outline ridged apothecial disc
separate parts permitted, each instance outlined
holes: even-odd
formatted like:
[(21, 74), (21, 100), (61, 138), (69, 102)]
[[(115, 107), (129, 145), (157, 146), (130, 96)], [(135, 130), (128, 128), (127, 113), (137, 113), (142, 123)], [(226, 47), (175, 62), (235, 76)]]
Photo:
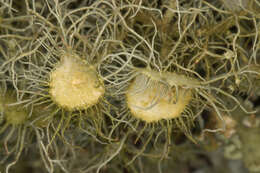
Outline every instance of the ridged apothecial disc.
[(184, 111), (186, 107), (189, 103), (192, 97), (192, 93), (191, 90), (178, 88), (178, 92), (174, 89), (158, 81), (154, 81), (149, 79), (146, 75), (142, 74), (137, 76), (133, 82), (130, 85), (126, 93), (127, 104), (133, 116), (144, 121), (149, 122), (155, 122), (164, 119), (173, 119), (181, 116), (182, 112)]

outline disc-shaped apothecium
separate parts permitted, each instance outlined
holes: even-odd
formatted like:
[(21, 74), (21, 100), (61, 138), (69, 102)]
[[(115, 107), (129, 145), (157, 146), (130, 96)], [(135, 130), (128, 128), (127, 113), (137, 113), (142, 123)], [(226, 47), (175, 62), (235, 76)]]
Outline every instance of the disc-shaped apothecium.
[(192, 92), (188, 89), (184, 89), (180, 88), (177, 90), (173, 87), (166, 85), (166, 84), (156, 80), (149, 79), (149, 77), (144, 74), (139, 74), (129, 86), (128, 90), (126, 91), (126, 95), (127, 105), (131, 112), (133, 116), (146, 122), (156, 122), (163, 119), (173, 119), (181, 116), (186, 107), (189, 103), (192, 98)]
[(93, 66), (89, 65), (75, 54), (66, 53), (61, 56), (61, 62), (57, 66), (50, 74), (50, 84), (49, 82), (50, 89), (49, 93), (50, 93), (52, 99), (60, 106), (69, 110), (80, 110), (85, 109), (98, 103), (99, 99), (104, 95), (105, 89), (103, 83), (100, 79), (96, 70)]
[(29, 114), (28, 113), (22, 106), (23, 105), (14, 104), (17, 102), (15, 97), (14, 92), (8, 91), (4, 94), (3, 94), (0, 89), (0, 113), (1, 111), (4, 115), (7, 124), (16, 125), (23, 124), (26, 120), (27, 119)]

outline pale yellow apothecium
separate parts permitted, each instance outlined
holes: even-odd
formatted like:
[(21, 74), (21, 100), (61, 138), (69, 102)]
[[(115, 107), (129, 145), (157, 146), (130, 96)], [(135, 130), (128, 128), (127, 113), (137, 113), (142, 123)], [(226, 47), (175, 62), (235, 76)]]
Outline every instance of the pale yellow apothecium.
[(154, 80), (149, 80), (147, 76), (143, 74), (139, 74), (129, 86), (128, 90), (126, 91), (126, 95), (127, 105), (131, 112), (133, 116), (146, 122), (156, 122), (163, 119), (167, 120), (176, 118), (181, 116), (182, 113), (192, 98), (192, 94), (191, 90), (179, 88), (177, 93), (175, 87), (172, 88), (158, 81)]
[(98, 103), (99, 99), (104, 95), (105, 89), (103, 83), (98, 76), (97, 72), (93, 66), (87, 64), (77, 56), (69, 54), (64, 54), (64, 55), (60, 63), (50, 74), (50, 94), (53, 100), (60, 106), (69, 110), (78, 110), (85, 109)]

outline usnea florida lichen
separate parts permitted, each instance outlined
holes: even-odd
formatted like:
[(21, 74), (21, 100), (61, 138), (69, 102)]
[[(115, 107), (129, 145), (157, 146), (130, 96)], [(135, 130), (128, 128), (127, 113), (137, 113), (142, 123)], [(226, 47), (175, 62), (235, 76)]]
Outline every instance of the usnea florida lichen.
[[(67, 144), (73, 152), (73, 145), (77, 137), (82, 139), (81, 143), (86, 143), (90, 140), (97, 141), (104, 144), (99, 135), (111, 142), (102, 161), (97, 164), (98, 171), (120, 152), (124, 150), (134, 155), (133, 160), (158, 144), (164, 151), (158, 157), (162, 158), (166, 156), (170, 144), (176, 141), (176, 136), (183, 133), (193, 141), (196, 136), (193, 132), (207, 130), (213, 132), (225, 129), (201, 129), (196, 120), (203, 124), (204, 120), (200, 116), (202, 111), (214, 111), (221, 120), (223, 112), (228, 113), (234, 108), (229, 106), (229, 102), (235, 102), (235, 107), (240, 106), (237, 92), (241, 92), (241, 84), (245, 86), (243, 92), (248, 92), (253, 79), (248, 77), (247, 73), (256, 73), (259, 77), (259, 72), (246, 65), (258, 62), (258, 22), (256, 12), (252, 11), (247, 14), (233, 14), (232, 9), (226, 10), (220, 2), (192, 1), (152, 1), (96, 1), (31, 1), (25, 0), (23, 5), (24, 9), (21, 17), (2, 15), (4, 20), (0, 24), (1, 39), (0, 48), (1, 55), (0, 63), (1, 75), (9, 76), (8, 85), (13, 86), (20, 102), (24, 103), (26, 107), (32, 107), (33, 113), (28, 122), (37, 132), (37, 140), (41, 147), (41, 151), (45, 156), (43, 160), (48, 160), (46, 167), (49, 173), (54, 171), (51, 159), (48, 154), (55, 149), (56, 142)], [(249, 7), (239, 5), (239, 10), (242, 10)], [(12, 12), (11, 1), (7, 11)], [(40, 137), (47, 136), (46, 142)], [(10, 26), (19, 26), (18, 30)], [(116, 105), (111, 109), (112, 104)]]
[[(182, 131), (192, 140), (191, 130), (197, 118), (204, 109), (209, 109), (216, 112), (217, 116), (224, 122), (222, 116), (223, 112), (228, 113), (237, 106), (242, 108), (243, 111), (248, 112), (233, 95), (225, 91), (224, 89), (217, 86), (224, 80), (239, 78), (248, 72), (246, 67), (239, 71), (227, 73), (224, 75), (220, 75), (210, 79), (203, 78), (200, 74), (193, 70), (181, 66), (176, 63), (171, 65), (175, 67), (176, 71), (167, 71), (168, 65), (161, 67), (153, 62), (161, 64), (160, 59), (148, 57), (141, 54), (138, 50), (132, 49), (131, 52), (120, 52), (108, 55), (102, 59), (105, 63), (110, 60), (111, 64), (106, 64), (100, 67), (103, 71), (109, 71), (109, 74), (103, 76), (103, 80), (111, 85), (111, 93), (122, 103), (122, 109), (120, 115), (124, 121), (127, 116), (134, 127), (141, 128), (139, 135), (146, 129), (155, 129), (159, 126), (169, 129), (176, 128)], [(221, 129), (204, 129), (204, 130), (213, 132), (225, 130), (225, 124)], [(234, 102), (236, 106), (231, 107), (223, 102)], [(146, 125), (140, 126), (142, 121)], [(167, 132), (170, 137), (171, 130)], [(155, 132), (157, 135), (159, 132)]]
[[(98, 44), (103, 37), (102, 32), (106, 32), (110, 24), (104, 24), (105, 20), (102, 18), (86, 22), (93, 27), (103, 27), (102, 31), (97, 33), (96, 30), (90, 29), (88, 34), (93, 35), (85, 40), (83, 28), (74, 32), (78, 24), (83, 25), (82, 22), (87, 20), (92, 15), (88, 13), (81, 17), (72, 19), (70, 16), (91, 11), (97, 15), (102, 15), (102, 12), (96, 12), (94, 8), (83, 8), (79, 10), (71, 10), (68, 14), (64, 11), (53, 11), (52, 6), (56, 3), (58, 9), (62, 7), (56, 2), (46, 2), (45, 8), (39, 13), (36, 12), (38, 8), (32, 8), (32, 3), (26, 1), (26, 7), (31, 10), (30, 12), (35, 15), (34, 21), (37, 23), (38, 28), (36, 34), (38, 36), (31, 39), (29, 48), (24, 48), (27, 52), (16, 57), (12, 57), (3, 63), (1, 67), (6, 68), (8, 72), (10, 71), (11, 75), (19, 78), (13, 84), (17, 91), (19, 96), (24, 102), (26, 107), (32, 107), (36, 109), (40, 107), (44, 110), (52, 110), (46, 117), (41, 117), (46, 120), (51, 119), (47, 127), (56, 126), (55, 132), (51, 138), (50, 143), (60, 134), (65, 141), (65, 129), (71, 126), (76, 126), (87, 134), (99, 141), (97, 137), (99, 133), (103, 140), (106, 138), (104, 132), (107, 127), (103, 124), (105, 115), (112, 118), (109, 108), (109, 104), (106, 99), (105, 86), (96, 68), (101, 54), (107, 50), (100, 44)], [(26, 66), (26, 68), (19, 70), (14, 69), (15, 65)], [(47, 21), (49, 18), (53, 18), (52, 22)], [(8, 70), (6, 66), (11, 66), (11, 70)], [(42, 17), (47, 13), (51, 15)], [(97, 26), (95, 21), (99, 21)], [(65, 3), (64, 6), (69, 5)], [(39, 5), (43, 2), (39, 2)]]

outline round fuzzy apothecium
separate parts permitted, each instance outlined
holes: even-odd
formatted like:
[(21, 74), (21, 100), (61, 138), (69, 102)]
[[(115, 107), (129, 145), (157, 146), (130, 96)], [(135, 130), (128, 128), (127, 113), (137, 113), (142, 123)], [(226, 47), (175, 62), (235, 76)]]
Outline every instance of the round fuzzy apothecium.
[(50, 82), (49, 84), (50, 88), (49, 92), (53, 100), (60, 106), (69, 110), (82, 110), (94, 105), (98, 103), (98, 100), (105, 94), (105, 89), (103, 83), (100, 79), (96, 70), (93, 66), (89, 65), (84, 61), (74, 54), (68, 53), (64, 53), (62, 56), (61, 61), (56, 67), (50, 74)]
[(130, 85), (126, 93), (127, 104), (133, 116), (144, 121), (149, 123), (152, 122), (156, 122), (163, 119), (167, 119), (167, 120), (176, 118), (181, 116), (182, 113), (191, 100), (192, 98), (192, 92), (188, 89), (184, 89), (180, 88), (177, 90), (173, 87), (171, 87), (160, 81), (150, 79), (147, 75), (143, 74), (139, 74)]

